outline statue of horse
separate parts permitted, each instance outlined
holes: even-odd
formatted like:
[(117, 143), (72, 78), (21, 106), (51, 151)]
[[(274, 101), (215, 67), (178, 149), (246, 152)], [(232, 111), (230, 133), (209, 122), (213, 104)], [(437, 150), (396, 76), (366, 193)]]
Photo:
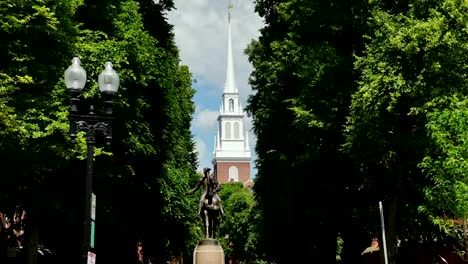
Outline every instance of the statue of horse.
[(209, 168), (204, 168), (203, 172), (204, 176), (194, 188), (187, 193), (187, 195), (190, 195), (197, 191), (201, 187), (203, 187), (201, 196), (200, 201), (198, 213), (203, 223), (204, 227), (205, 234), (205, 238), (215, 238), (215, 234), (218, 223), (218, 219), (220, 215), (224, 217), (225, 215), (220, 197), (219, 198), (218, 192), (220, 191), (220, 187), (213, 175), (209, 173), (211, 169)]

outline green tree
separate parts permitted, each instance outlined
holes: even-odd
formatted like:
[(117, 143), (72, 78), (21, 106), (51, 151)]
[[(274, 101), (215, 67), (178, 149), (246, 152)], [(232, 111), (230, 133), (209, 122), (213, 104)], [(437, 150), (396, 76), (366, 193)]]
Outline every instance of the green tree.
[(262, 249), (259, 243), (258, 230), (260, 222), (258, 221), (261, 214), (256, 210), (254, 197), (250, 190), (244, 187), (242, 183), (226, 183), (222, 185), (220, 196), (223, 202), (224, 210), (227, 216), (222, 220), (219, 235), (219, 239), (225, 251), (225, 255), (243, 263), (256, 263), (261, 260), (261, 255)]
[[(0, 101), (2, 132), (0, 155), (4, 162), (3, 167), (4, 171), (9, 172), (2, 179), (1, 185), (4, 193), (13, 192), (41, 182), (41, 174), (49, 172), (62, 166), (60, 161), (70, 156), (70, 152), (62, 150), (67, 147), (63, 144), (66, 128), (66, 109), (60, 106), (60, 96), (53, 90), (63, 72), (64, 60), (64, 53), (71, 52), (72, 47), (71, 43), (76, 40), (77, 27), (70, 20), (81, 1), (58, 1), (46, 4), (45, 1), (22, 1), (11, 3), (3, 1), (0, 5), (1, 22), (0, 35), (2, 39), (0, 55), (0, 89), (1, 97)], [(63, 53), (55, 52), (62, 49)], [(26, 168), (23, 164), (30, 164)]]
[[(174, 256), (178, 256), (189, 249), (185, 242), (191, 237), (190, 228), (190, 204), (183, 194), (187, 188), (189, 179), (195, 174), (196, 156), (190, 132), (190, 124), (194, 108), (192, 100), (194, 91), (191, 87), (191, 77), (187, 67), (180, 67), (178, 55), (170, 32), (171, 28), (163, 18), (166, 10), (159, 5), (158, 13), (152, 13), (154, 20), (162, 23), (160, 28), (156, 28), (152, 25), (153, 21), (144, 21), (144, 15), (148, 10), (142, 11), (137, 1), (107, 1), (95, 5), (91, 2), (79, 11), (79, 17), (82, 22), (81, 40), (78, 49), (91, 70), (96, 75), (100, 68), (92, 68), (110, 54), (121, 77), (121, 88), (116, 107), (115, 138), (121, 139), (114, 144), (112, 157), (101, 157), (103, 166), (99, 190), (105, 193), (104, 203), (110, 208), (105, 219), (112, 227), (102, 234), (116, 238), (115, 240), (105, 240), (117, 247), (124, 247), (123, 241), (111, 233), (125, 223), (136, 223), (123, 231), (124, 240), (143, 241), (146, 254), (155, 256), (158, 261), (164, 261)], [(115, 183), (121, 191), (128, 185), (124, 202), (120, 197), (122, 193), (106, 190), (109, 175), (115, 177)], [(98, 95), (97, 86), (94, 81), (89, 95)], [(110, 256), (116, 250), (109, 246), (112, 251), (106, 252)], [(118, 223), (114, 222), (115, 217), (122, 220)], [(162, 35), (169, 39), (156, 39)], [(152, 208), (148, 208), (148, 202), (153, 204)]]
[(428, 144), (434, 140), (427, 137), (427, 113), (434, 110), (432, 105), (439, 100), (453, 94), (460, 96), (466, 96), (466, 19), (467, 3), (463, 1), (416, 1), (412, 3), (404, 2), (397, 6), (392, 6), (386, 1), (374, 1), (371, 10), (372, 18), (369, 22), (368, 44), (364, 55), (358, 58), (355, 64), (361, 74), (359, 81), (359, 89), (352, 97), (351, 111), (346, 129), (348, 137), (346, 149), (361, 166), (361, 170), (374, 182), (370, 184), (384, 201), (386, 218), (388, 247), (390, 263), (395, 263), (397, 238), (415, 239), (425, 237), (427, 243), (432, 243), (438, 232), (425, 223), (425, 217), (417, 212), (418, 206), (424, 203), (422, 190), (429, 185), (424, 174), (417, 166), (422, 161)]
[(34, 261), (34, 243), (38, 243), (38, 229), (41, 224), (40, 218), (56, 205), (45, 184), (50, 184), (62, 172), (65, 165), (73, 153), (67, 141), (67, 110), (61, 103), (61, 95), (54, 90), (59, 85), (63, 69), (66, 65), (64, 59), (66, 55), (71, 53), (78, 29), (72, 18), (81, 1), (30, 1), (4, 2), (0, 2), (0, 37), (2, 41), (0, 45), (0, 108), (1, 114), (0, 157), (2, 161), (2, 176), (0, 180), (1, 206), (0, 211), (11, 213), (14, 206), (21, 204), (27, 209), (30, 218), (34, 223), (31, 228), (29, 236), (32, 242), (27, 246), (29, 253), (28, 262)]
[[(449, 242), (418, 208), (431, 212), (433, 220), (441, 217), (433, 214), (439, 208), (429, 202), (442, 193), (436, 183), (438, 179), (446, 179), (450, 175), (438, 175), (443, 171), (432, 164), (430, 160), (451, 159), (439, 151), (443, 147), (432, 131), (446, 131), (436, 127), (434, 119), (447, 105), (437, 103), (453, 93), (460, 98), (466, 97), (466, 1), (359, 1), (344, 3), (336, 1), (258, 0), (255, 9), (265, 20), (266, 24), (258, 41), (253, 41), (246, 51), (255, 69), (250, 79), (255, 94), (249, 98), (247, 109), (252, 116), (257, 137), (258, 171), (255, 187), (264, 225), (263, 235), (270, 249), (267, 255), (281, 263), (290, 262), (295, 250), (311, 252), (311, 256), (331, 260), (335, 253), (337, 231), (343, 240), (343, 261), (357, 262), (350, 251), (358, 252), (379, 229), (377, 201), (384, 201), (390, 262), (395, 263), (397, 239), (414, 239), (424, 237), (426, 243)], [(300, 240), (304, 249), (282, 247), (286, 238)], [(454, 203), (453, 212), (463, 210), (463, 203)], [(341, 203), (337, 204), (323, 198), (331, 195)], [(447, 186), (462, 186), (451, 180)], [(286, 212), (294, 212), (296, 218), (286, 216)], [(457, 134), (453, 128), (444, 128), (452, 134)], [(450, 170), (463, 171), (463, 165)]]
[(454, 97), (443, 98), (435, 104), (441, 108), (427, 113), (428, 122), (426, 126), (429, 137), (431, 141), (427, 150), (427, 155), (420, 164), (420, 168), (423, 170), (430, 180), (430, 184), (425, 187), (424, 191), (426, 202), (420, 206), (420, 210), (426, 214), (434, 224), (457, 241), (459, 249), (463, 249), (465, 253), (468, 252), (468, 243), (466, 225), (461, 225), (467, 220), (468, 206), (468, 178), (466, 174), (468, 164), (466, 160), (468, 148), (466, 141), (468, 115), (467, 100)]
[(256, 11), (265, 19), (266, 25), (261, 31), (260, 39), (251, 43), (246, 52), (254, 68), (250, 82), (255, 93), (249, 99), (247, 109), (253, 119), (254, 131), (257, 136), (256, 150), (258, 157), (256, 165), (258, 172), (255, 183), (256, 198), (262, 214), (264, 240), (268, 249), (267, 255), (279, 263), (289, 263), (303, 260), (302, 252), (308, 252), (309, 258), (333, 263), (336, 259), (337, 235), (341, 226), (350, 222), (343, 212), (349, 208), (352, 193), (348, 187), (354, 182), (354, 172), (350, 159), (341, 152), (341, 146), (345, 141), (342, 131), (348, 112), (351, 94), (356, 88), (353, 64), (353, 55), (363, 48), (360, 34), (366, 14), (363, 1), (346, 2), (338, 1), (308, 1), (302, 0), (268, 1), (256, 1)]
[(245, 253), (244, 248), (248, 235), (248, 220), (249, 212), (253, 205), (253, 198), (249, 191), (244, 188), (242, 183), (222, 183), (220, 197), (223, 203), (223, 206), (226, 216), (222, 221), (218, 236), (225, 251), (225, 255), (242, 261)]
[[(178, 52), (173, 39), (172, 26), (167, 23), (164, 13), (173, 8), (173, 1), (99, 1), (56, 1), (28, 0), (9, 3), (4, 1), (0, 3), (0, 35), (2, 39), (0, 55), (0, 138), (0, 155), (5, 176), (0, 177), (0, 190), (3, 206), (8, 207), (6, 201), (14, 205), (19, 199), (29, 210), (31, 222), (37, 224), (35, 239), (53, 245), (59, 255), (66, 256), (69, 262), (80, 261), (81, 250), (83, 193), (85, 166), (83, 159), (84, 141), (79, 139), (76, 145), (70, 143), (68, 135), (68, 96), (63, 81), (63, 74), (76, 49), (89, 78), (82, 98), (97, 109), (102, 106), (96, 80), (104, 62), (110, 57), (121, 79), (119, 95), (115, 102), (116, 121), (113, 126), (114, 138), (112, 149), (97, 149), (95, 158), (94, 191), (97, 195), (98, 214), (96, 245), (102, 256), (110, 261), (133, 260), (136, 240), (145, 240), (147, 252), (162, 260), (189, 250), (186, 242), (194, 235), (191, 228), (190, 201), (183, 196), (183, 191), (195, 173), (196, 155), (190, 131), (190, 123), (194, 109), (192, 99), (194, 91), (191, 87), (191, 76), (187, 67), (179, 65)], [(67, 237), (55, 224), (65, 225), (69, 231)]]

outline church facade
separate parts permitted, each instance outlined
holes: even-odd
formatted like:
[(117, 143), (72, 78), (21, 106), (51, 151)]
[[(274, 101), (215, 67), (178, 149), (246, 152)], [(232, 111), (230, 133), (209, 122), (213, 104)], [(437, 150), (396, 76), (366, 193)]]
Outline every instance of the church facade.
[(214, 149), (212, 162), (214, 169), (214, 173), (220, 183), (233, 182), (240, 182), (247, 186), (251, 184), (251, 153), (249, 145), (248, 131), (245, 128), (245, 114), (239, 99), (239, 92), (236, 85), (233, 56), (232, 51), (231, 24), (231, 16), (229, 10), (228, 19), (228, 37), (227, 58), (226, 77), (219, 114), (217, 119), (218, 123), (217, 135), (215, 137)]

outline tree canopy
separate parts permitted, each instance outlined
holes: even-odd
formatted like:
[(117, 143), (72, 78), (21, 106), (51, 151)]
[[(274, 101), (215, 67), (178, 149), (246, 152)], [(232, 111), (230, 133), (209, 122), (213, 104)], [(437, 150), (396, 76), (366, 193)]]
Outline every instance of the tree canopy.
[[(461, 242), (465, 241), (455, 220), (467, 212), (466, 177), (463, 172), (465, 155), (463, 142), (464, 114), (466, 91), (467, 45), (467, 2), (454, 0), (434, 1), (354, 1), (256, 0), (256, 10), (266, 21), (258, 40), (252, 42), (246, 50), (254, 69), (249, 80), (255, 93), (249, 98), (247, 109), (253, 120), (257, 141), (256, 149), (258, 174), (255, 183), (256, 200), (263, 215), (263, 237), (271, 250), (267, 255), (279, 263), (291, 262), (295, 252), (310, 252), (310, 258), (334, 262), (338, 236), (342, 244), (341, 260), (345, 263), (356, 263), (373, 237), (381, 237), (377, 201), (383, 201), (390, 264), (395, 262), (404, 255), (397, 256), (398, 241), (419, 241), (432, 246), (453, 244), (450, 234)], [(289, 249), (287, 241), (304, 241)]]
[[(84, 140), (77, 140), (76, 144), (71, 143), (68, 134), (68, 95), (63, 80), (63, 74), (76, 51), (89, 78), (81, 98), (99, 113), (102, 103), (97, 83), (97, 77), (107, 59), (111, 59), (120, 77), (120, 89), (114, 105), (115, 121), (113, 125), (113, 141), (110, 149), (97, 145), (95, 160), (94, 189), (97, 199), (96, 246), (103, 259), (116, 260), (135, 257), (136, 241), (143, 241), (147, 256), (151, 255), (160, 261), (189, 252), (190, 248), (185, 242), (192, 238), (191, 223), (195, 219), (189, 212), (192, 204), (183, 195), (191, 178), (195, 177), (196, 155), (190, 131), (190, 124), (194, 110), (192, 80), (188, 67), (181, 66), (171, 27), (164, 14), (175, 6), (172, 1), (131, 0), (94, 2), (85, 0), (56, 1), (28, 0), (0, 3), (1, 22), (0, 35), (2, 39), (0, 55), (0, 102), (1, 128), (0, 153), (6, 174), (0, 178), (2, 211), (9, 211), (20, 202), (28, 211), (34, 224), (35, 242), (45, 242), (69, 261), (80, 261), (83, 209), (85, 198), (84, 187), (85, 169)], [(59, 223), (69, 230), (68, 235), (60, 237)], [(115, 254), (116, 250), (124, 255)]]
[(220, 195), (226, 216), (222, 221), (220, 230), (218, 236), (227, 257), (235, 262), (252, 263), (260, 263), (263, 259), (263, 254), (264, 250), (258, 237), (260, 225), (259, 219), (261, 215), (259, 211), (256, 207), (254, 196), (250, 189), (244, 187), (242, 183), (236, 182), (223, 183)]

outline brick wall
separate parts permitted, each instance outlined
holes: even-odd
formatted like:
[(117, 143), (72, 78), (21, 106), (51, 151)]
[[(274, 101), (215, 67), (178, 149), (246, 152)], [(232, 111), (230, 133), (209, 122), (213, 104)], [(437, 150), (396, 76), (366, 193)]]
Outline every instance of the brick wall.
[(215, 165), (215, 171), (217, 175), (218, 182), (220, 183), (224, 183), (229, 181), (229, 169), (231, 166), (235, 166), (238, 168), (239, 178), (239, 182), (243, 183), (250, 179), (250, 162), (217, 162)]

